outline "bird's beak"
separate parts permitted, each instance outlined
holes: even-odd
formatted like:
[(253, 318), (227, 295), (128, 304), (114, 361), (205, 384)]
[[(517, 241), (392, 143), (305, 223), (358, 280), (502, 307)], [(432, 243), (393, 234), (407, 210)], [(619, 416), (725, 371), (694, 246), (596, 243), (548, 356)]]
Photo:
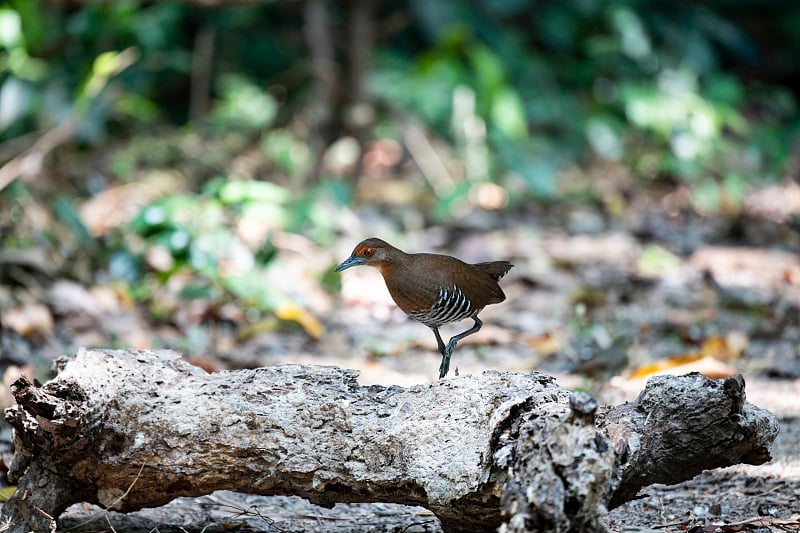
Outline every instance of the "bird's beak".
[(336, 267), (335, 272), (340, 272), (347, 269), (351, 267), (362, 265), (364, 264), (364, 258), (355, 257), (351, 256), (345, 260), (340, 264)]

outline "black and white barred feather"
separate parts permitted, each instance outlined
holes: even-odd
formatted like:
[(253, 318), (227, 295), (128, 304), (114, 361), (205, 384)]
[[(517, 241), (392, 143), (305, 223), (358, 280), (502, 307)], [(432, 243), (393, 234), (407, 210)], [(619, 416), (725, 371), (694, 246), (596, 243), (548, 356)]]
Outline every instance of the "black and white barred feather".
[(475, 307), (455, 283), (450, 287), (439, 289), (438, 297), (430, 309), (423, 311), (412, 312), (408, 315), (413, 319), (418, 321), (429, 327), (438, 327), (452, 322), (456, 322), (466, 318), (474, 317), (481, 309)]

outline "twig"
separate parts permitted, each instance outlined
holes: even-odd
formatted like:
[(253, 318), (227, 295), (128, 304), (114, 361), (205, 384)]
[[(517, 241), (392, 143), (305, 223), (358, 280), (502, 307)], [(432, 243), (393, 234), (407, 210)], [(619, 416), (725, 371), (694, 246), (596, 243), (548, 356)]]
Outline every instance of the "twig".
[(765, 517), (761, 516), (757, 517), (753, 517), (736, 522), (732, 522), (725, 525), (731, 526), (754, 525), (758, 527), (767, 527), (772, 525), (781, 526), (789, 526), (800, 525), (800, 514), (794, 514), (787, 519), (783, 519), (775, 517)]
[(141, 474), (143, 470), (147, 463), (142, 463), (142, 464), (136, 476), (127, 489), (120, 497), (113, 501), (113, 503), (107, 507), (107, 509), (112, 508), (126, 497), (127, 497), (130, 492), (136, 483), (140, 478)]
[(110, 520), (107, 513), (104, 516), (105, 519), (109, 527), (113, 533), (117, 533)]
[(0, 169), (0, 191), (19, 177), (36, 175), (41, 171), (44, 159), (51, 151), (71, 138), (77, 123), (73, 115), (42, 135), (29, 149), (5, 163)]
[(409, 122), (405, 128), (404, 140), (410, 154), (417, 164), (423, 176), (430, 184), (435, 194), (440, 197), (444, 196), (455, 184), (455, 180), (425, 134), (421, 127), (413, 122)]
[[(107, 512), (103, 515), (105, 519), (111, 527), (113, 532), (114, 529), (109, 520), (107, 511), (114, 506), (123, 499), (129, 494), (133, 487), (140, 477), (144, 467), (145, 467), (146, 463), (143, 463), (141, 466), (137, 475), (128, 487), (124, 494), (118, 498), (110, 505), (105, 509), (103, 510)], [(98, 519), (100, 517), (93, 517), (66, 530), (69, 531), (80, 528)]]
[(97, 96), (108, 83), (110, 79), (132, 65), (138, 58), (138, 52), (135, 47), (130, 47), (117, 54), (111, 68), (105, 70), (97, 68), (98, 59), (95, 63), (95, 70), (79, 93), (74, 104), (72, 114), (58, 125), (44, 133), (29, 149), (5, 163), (0, 169), (0, 191), (21, 176), (32, 176), (37, 174), (41, 171), (45, 157), (56, 148), (71, 138), (79, 122), (88, 112), (94, 100)]
[(233, 502), (227, 502), (215, 495), (211, 494), (204, 497), (206, 499), (217, 504), (220, 508), (229, 507), (237, 512), (231, 515), (236, 517), (243, 516), (254, 516), (264, 521), (268, 526), (273, 527), (282, 532), (282, 529), (274, 524), (275, 520), (262, 514), (258, 509), (256, 505), (251, 505), (246, 509), (237, 503)]

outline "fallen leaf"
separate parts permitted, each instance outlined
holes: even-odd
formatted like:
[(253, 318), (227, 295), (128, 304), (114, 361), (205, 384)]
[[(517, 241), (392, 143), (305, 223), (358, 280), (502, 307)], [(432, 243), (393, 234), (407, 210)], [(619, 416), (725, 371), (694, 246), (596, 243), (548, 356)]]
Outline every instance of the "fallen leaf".
[(324, 333), (324, 327), (311, 313), (299, 306), (291, 302), (284, 302), (279, 305), (275, 311), (275, 316), (282, 320), (293, 321), (301, 325), (308, 335), (315, 339), (319, 339)]
[(524, 343), (534, 351), (543, 356), (548, 356), (553, 354), (562, 349), (563, 345), (562, 339), (557, 335), (549, 331), (547, 331), (539, 335), (527, 338)]
[(776, 517), (755, 517), (732, 523), (728, 526), (748, 526), (759, 527), (782, 526), (800, 526), (800, 514), (793, 514), (788, 519), (784, 519)]
[(176, 173), (164, 172), (153, 172), (142, 180), (107, 189), (89, 198), (80, 208), (80, 218), (93, 236), (101, 236), (110, 230), (132, 219), (141, 211), (142, 206), (179, 189), (183, 181)]
[(731, 331), (724, 336), (714, 335), (704, 340), (699, 350), (684, 353), (665, 358), (637, 368), (632, 371), (628, 378), (637, 379), (652, 375), (665, 373), (678, 374), (693, 372), (698, 372), (711, 378), (728, 377), (733, 375), (737, 372), (724, 362), (738, 359), (745, 352), (749, 345), (749, 339), (744, 333), (737, 331)]
[(785, 223), (794, 215), (800, 213), (800, 184), (792, 182), (769, 186), (750, 193), (745, 201), (745, 211), (752, 216), (762, 217), (776, 222), (780, 224)]
[(640, 275), (656, 277), (660, 276), (667, 271), (677, 268), (681, 264), (681, 259), (677, 256), (661, 246), (654, 244), (647, 245), (636, 260), (636, 269)]
[(699, 271), (707, 271), (712, 275), (715, 282), (722, 286), (736, 286), (754, 289), (761, 288), (777, 289), (800, 280), (800, 259), (796, 253), (780, 250), (739, 247), (703, 246), (694, 252), (689, 260), (689, 264)]
[(113, 313), (118, 311), (120, 307), (119, 297), (111, 287), (95, 287), (87, 288), (73, 281), (59, 280), (54, 283), (48, 292), (49, 301), (57, 315), (63, 316), (70, 315), (89, 315), (93, 317), (98, 317), (105, 313)]
[(749, 339), (743, 332), (733, 331), (725, 335), (724, 337), (717, 335), (710, 337), (703, 342), (699, 351), (700, 355), (714, 358), (720, 361), (729, 361), (737, 359), (745, 352), (749, 344)]
[(172, 270), (175, 265), (175, 260), (171, 252), (166, 246), (160, 245), (154, 245), (148, 249), (145, 255), (145, 259), (148, 265), (155, 270), (161, 272), (166, 272)]
[(239, 329), (236, 339), (239, 342), (246, 342), (258, 336), (269, 333), (273, 333), (278, 330), (280, 325), (278, 320), (274, 317), (270, 315), (262, 319), (243, 326)]
[(16, 490), (17, 486), (9, 486), (7, 487), (0, 488), (0, 502), (4, 502), (8, 501), (11, 496), (13, 495)]
[(590, 235), (562, 236), (546, 238), (543, 242), (543, 246), (547, 254), (556, 262), (567, 265), (586, 265), (600, 263), (623, 265), (631, 265), (641, 253), (639, 245), (632, 236), (621, 233), (606, 233), (608, 234)]
[(187, 362), (204, 370), (208, 373), (216, 372), (220, 370), (220, 366), (218, 362), (208, 358), (193, 358), (187, 357), (183, 359)]
[(640, 367), (632, 371), (627, 379), (639, 379), (655, 375), (668, 374), (681, 375), (693, 372), (697, 372), (713, 379), (729, 377), (736, 374), (736, 369), (725, 363), (710, 356), (705, 356), (698, 352), (694, 352), (664, 359)]
[(0, 316), (0, 321), (3, 326), (16, 332), (23, 337), (46, 337), (52, 335), (54, 330), (54, 323), (52, 315), (49, 308), (41, 304), (33, 303), (19, 307), (11, 308), (4, 310)]

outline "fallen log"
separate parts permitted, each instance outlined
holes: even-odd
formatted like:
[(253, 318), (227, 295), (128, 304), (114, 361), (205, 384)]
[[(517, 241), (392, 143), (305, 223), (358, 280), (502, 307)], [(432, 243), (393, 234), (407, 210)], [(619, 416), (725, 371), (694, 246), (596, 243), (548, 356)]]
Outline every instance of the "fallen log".
[(768, 412), (745, 402), (743, 378), (713, 381), (696, 374), (652, 379), (635, 402), (598, 411), (594, 399), (560, 388), (551, 377), (536, 373), (487, 372), (480, 376), (463, 376), (408, 388), (358, 385), (356, 370), (292, 365), (208, 374), (169, 351), (81, 350), (74, 359), (60, 361), (58, 377), (38, 388), (24, 376), (11, 386), (17, 405), (6, 410), (5, 418), (15, 429), (15, 458), (8, 476), (19, 486), (1, 512), (10, 532), (55, 531), (58, 514), (75, 502), (90, 502), (121, 513), (162, 505), (180, 496), (199, 496), (223, 489), (262, 495), (297, 495), (322, 506), (352, 502), (388, 502), (423, 506), (436, 514), (445, 530), (460, 531), (504, 529), (602, 530), (605, 509), (631, 499), (644, 484), (685, 480), (704, 469), (744, 462), (759, 464), (770, 459), (769, 446), (779, 431), (776, 419)]

